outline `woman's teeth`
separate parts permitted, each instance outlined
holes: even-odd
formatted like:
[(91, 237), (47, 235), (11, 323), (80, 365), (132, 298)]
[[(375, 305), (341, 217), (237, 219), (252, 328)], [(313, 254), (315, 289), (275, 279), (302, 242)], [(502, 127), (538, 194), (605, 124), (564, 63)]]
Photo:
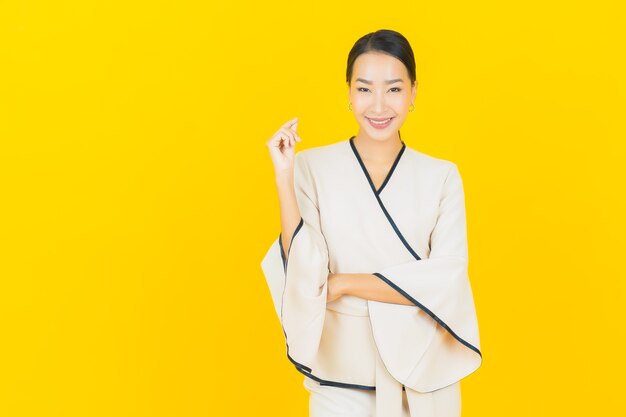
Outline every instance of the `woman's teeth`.
[(383, 128), (388, 126), (393, 118), (394, 117), (380, 121), (376, 121), (368, 118), (368, 120), (373, 127), (378, 128)]

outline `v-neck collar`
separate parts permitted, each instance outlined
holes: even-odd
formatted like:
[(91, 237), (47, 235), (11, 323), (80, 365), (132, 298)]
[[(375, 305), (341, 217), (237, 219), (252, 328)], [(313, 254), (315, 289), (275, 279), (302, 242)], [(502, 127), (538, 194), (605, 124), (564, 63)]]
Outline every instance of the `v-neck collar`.
[(354, 136), (352, 136), (349, 140), (350, 145), (352, 150), (360, 165), (370, 185), (373, 192), (377, 195), (379, 195), (391, 177), (398, 163), (406, 148), (406, 144), (400, 139), (402, 143), (402, 146), (391, 167), (383, 182), (378, 190), (376, 190), (375, 186), (366, 167), (361, 158), (353, 142)]

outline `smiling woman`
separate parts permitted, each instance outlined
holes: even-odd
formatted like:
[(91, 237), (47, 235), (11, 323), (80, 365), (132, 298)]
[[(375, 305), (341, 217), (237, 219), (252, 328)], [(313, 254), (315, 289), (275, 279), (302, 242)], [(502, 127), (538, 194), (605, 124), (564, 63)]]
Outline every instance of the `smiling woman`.
[[(404, 123), (409, 111), (409, 105), (414, 107), (417, 86), (415, 61), (412, 49), (406, 38), (396, 31), (380, 30), (363, 37), (356, 42), (349, 54), (346, 75), (348, 91), (349, 106), (361, 128), (372, 140), (383, 140), (396, 133), (399, 141), (401, 138), (399, 128)], [(357, 137), (357, 142), (361, 142), (360, 137), (365, 135), (360, 133)]]
[(460, 380), (475, 371), (482, 363), (476, 314), (469, 280), (463, 181), (455, 163), (427, 155), (405, 144), (399, 131), (414, 104), (416, 92), (415, 65), (412, 49), (404, 36), (392, 30), (380, 30), (361, 37), (349, 52), (346, 78), (351, 109), (359, 126), (358, 134), (332, 144), (294, 152), (295, 143), (302, 141), (296, 132), (297, 121), (287, 121), (267, 143), (274, 165), (280, 202), (282, 231), (268, 250), (261, 263), (285, 337), (288, 360), (304, 375), (304, 386), (310, 394), (310, 417), (350, 416), (355, 417), (457, 417), (461, 415)]

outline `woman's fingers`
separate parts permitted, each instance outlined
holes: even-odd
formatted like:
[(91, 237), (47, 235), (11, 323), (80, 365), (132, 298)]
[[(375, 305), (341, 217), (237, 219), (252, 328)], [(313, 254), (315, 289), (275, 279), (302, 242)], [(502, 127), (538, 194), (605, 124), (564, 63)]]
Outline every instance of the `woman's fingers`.
[(292, 126), (293, 125), (297, 124), (298, 118), (299, 117), (295, 117), (295, 118), (289, 120), (280, 127), (286, 127), (288, 128)]
[(301, 139), (296, 132), (298, 119), (297, 116), (282, 125), (270, 138), (266, 143), (269, 148), (270, 156), (277, 174), (281, 175), (286, 172), (293, 169), (293, 164), (295, 152), (295, 146), (296, 142), (301, 142)]
[(290, 132), (293, 132), (294, 135), (290, 136), (292, 137), (294, 141), (296, 141), (300, 142), (301, 140), (299, 136), (297, 135), (296, 131), (297, 129), (298, 117), (296, 117), (290, 120), (282, 126), (281, 125), (281, 129), (286, 129)]
[(282, 128), (287, 128), (288, 131), (293, 133), (293, 138), (300, 143), (301, 139), (297, 133), (297, 130), (298, 118), (296, 117), (289, 122), (281, 127)]
[(297, 117), (288, 121), (280, 127), (278, 131), (272, 136), (267, 144), (275, 147), (280, 147), (282, 139), (285, 139), (283, 145), (288, 146), (292, 146), (296, 141), (301, 143), (301, 138), (297, 134), (295, 130), (297, 127)]
[(284, 138), (287, 139), (288, 146), (293, 146), (295, 143), (295, 139), (296, 133), (292, 130), (287, 128), (281, 127), (279, 130)]
[[(297, 133), (297, 130), (298, 120), (296, 116), (295, 121), (295, 122), (290, 125), (289, 128), (291, 130), (295, 133)], [(297, 134), (296, 137), (298, 137)]]

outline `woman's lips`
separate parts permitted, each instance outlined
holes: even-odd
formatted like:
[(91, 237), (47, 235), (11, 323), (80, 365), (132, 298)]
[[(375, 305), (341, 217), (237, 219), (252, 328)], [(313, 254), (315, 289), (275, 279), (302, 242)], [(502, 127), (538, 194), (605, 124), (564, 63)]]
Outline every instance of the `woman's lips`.
[(391, 124), (393, 117), (384, 119), (380, 119), (376, 118), (377, 119), (368, 118), (366, 117), (368, 120), (371, 126), (377, 129), (383, 129), (387, 127)]

